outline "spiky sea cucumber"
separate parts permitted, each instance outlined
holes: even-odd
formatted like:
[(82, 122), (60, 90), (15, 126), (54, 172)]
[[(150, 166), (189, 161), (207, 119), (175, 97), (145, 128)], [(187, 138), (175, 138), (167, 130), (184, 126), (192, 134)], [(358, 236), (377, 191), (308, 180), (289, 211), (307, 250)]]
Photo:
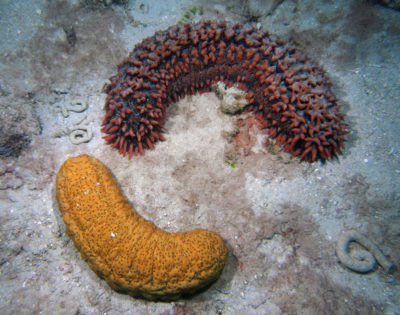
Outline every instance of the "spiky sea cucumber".
[(66, 231), (85, 260), (93, 271), (107, 282), (113, 289), (137, 297), (142, 297), (152, 300), (174, 300), (197, 291), (209, 285), (219, 277), (227, 260), (228, 252), (223, 240), (217, 233), (201, 229), (197, 229), (184, 233), (168, 233), (158, 228), (152, 223), (138, 215), (121, 192), (111, 172), (98, 160), (86, 154), (66, 160), (59, 170), (56, 180), (56, 198), (66, 226)]
[(265, 32), (237, 24), (232, 25), (225, 22), (213, 22), (207, 21), (195, 24), (175, 25), (164, 31), (159, 31), (135, 46), (131, 54), (118, 67), (118, 74), (110, 78), (110, 83), (104, 91), (108, 94), (104, 108), (106, 112), (102, 126), (102, 132), (107, 134), (104, 138), (106, 142), (125, 156), (142, 155), (145, 149), (153, 149), (155, 141), (164, 140), (163, 135), (166, 109), (169, 104), (188, 94), (209, 91), (212, 84), (222, 81), (231, 87), (235, 83), (246, 92), (249, 103), (246, 109), (254, 113), (265, 128), (269, 128), (269, 135), (278, 141), (289, 152), (303, 160), (311, 162), (328, 159), (341, 153), (347, 126), (344, 122), (344, 116), (331, 89), (331, 83), (325, 76), (321, 69), (305, 57), (303, 53), (291, 44), (285, 43)]

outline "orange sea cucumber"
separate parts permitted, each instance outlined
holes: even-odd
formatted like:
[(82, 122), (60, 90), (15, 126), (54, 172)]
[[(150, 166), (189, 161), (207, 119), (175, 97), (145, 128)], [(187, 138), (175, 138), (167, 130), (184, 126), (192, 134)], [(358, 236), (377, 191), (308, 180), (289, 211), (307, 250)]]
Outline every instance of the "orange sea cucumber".
[(197, 229), (184, 233), (169, 233), (162, 230), (136, 213), (120, 190), (116, 181), (110, 171), (98, 160), (87, 155), (81, 155), (65, 161), (58, 173), (56, 181), (56, 198), (66, 226), (66, 230), (84, 259), (95, 273), (102, 278), (115, 290), (135, 296), (155, 300), (173, 300), (195, 292), (209, 285), (219, 277), (227, 259), (228, 251), (223, 240), (217, 233), (201, 229)]

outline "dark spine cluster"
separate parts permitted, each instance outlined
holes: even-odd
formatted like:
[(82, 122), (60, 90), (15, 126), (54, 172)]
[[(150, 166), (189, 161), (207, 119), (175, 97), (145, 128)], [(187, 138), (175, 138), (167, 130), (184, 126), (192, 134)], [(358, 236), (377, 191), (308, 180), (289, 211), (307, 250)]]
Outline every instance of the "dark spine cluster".
[(196, 24), (190, 24), (173, 26), (164, 31), (160, 31), (136, 45), (132, 53), (118, 67), (118, 74), (110, 78), (111, 82), (106, 88), (105, 116), (101, 132), (108, 134), (103, 138), (123, 155), (142, 155), (145, 149), (153, 149), (155, 141), (164, 140), (162, 135), (167, 105), (188, 94), (209, 91), (212, 84), (222, 81), (229, 86), (236, 84), (247, 93), (249, 104), (246, 109), (253, 112), (262, 123), (264, 127), (269, 128), (269, 134), (284, 146), (285, 150), (307, 161), (325, 160), (342, 152), (347, 125), (343, 122), (344, 115), (339, 110), (335, 95), (331, 91), (331, 84), (324, 76), (323, 71), (311, 62), (294, 46), (286, 44), (264, 32), (253, 29), (248, 29), (239, 24), (231, 25), (225, 22), (204, 22)]

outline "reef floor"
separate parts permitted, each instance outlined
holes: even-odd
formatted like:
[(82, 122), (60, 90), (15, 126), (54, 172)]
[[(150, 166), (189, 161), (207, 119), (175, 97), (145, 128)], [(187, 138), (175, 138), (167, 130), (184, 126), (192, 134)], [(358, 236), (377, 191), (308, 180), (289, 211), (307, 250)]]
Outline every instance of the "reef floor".
[[(400, 314), (400, 52), (400, 11), (369, 1), (301, 1), (187, 1), (183, 0), (153, 1), (13, 1), (1, 0), (0, 5), (0, 112), (0, 314), (336, 314)], [(299, 46), (310, 58), (324, 69), (331, 80), (350, 129), (343, 156), (324, 163), (302, 162), (286, 153), (257, 124), (250, 114), (229, 115), (221, 112), (221, 99), (214, 92), (188, 96), (168, 108), (165, 138), (143, 156), (126, 159), (104, 142), (100, 131), (106, 94), (101, 92), (109, 77), (116, 73), (116, 67), (142, 39), (173, 24), (206, 19), (231, 21), (261, 28)], [(230, 252), (227, 264), (219, 280), (206, 290), (188, 299), (167, 303), (150, 302), (117, 293), (111, 289), (89, 269), (66, 234), (54, 198), (55, 175), (65, 159), (81, 154), (91, 154), (110, 168), (136, 211), (162, 229), (172, 232), (203, 228), (218, 232), (226, 242)], [(362, 274), (349, 270), (338, 261), (335, 250), (341, 232), (350, 229), (357, 230), (374, 242), (398, 270), (388, 275), (379, 264), (370, 272)]]

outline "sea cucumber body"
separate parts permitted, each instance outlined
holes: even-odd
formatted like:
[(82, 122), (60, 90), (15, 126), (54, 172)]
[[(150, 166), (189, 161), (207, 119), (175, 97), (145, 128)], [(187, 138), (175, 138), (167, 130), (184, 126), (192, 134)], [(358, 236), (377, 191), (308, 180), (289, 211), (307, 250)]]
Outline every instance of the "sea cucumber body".
[(102, 131), (108, 135), (102, 137), (123, 155), (143, 154), (145, 149), (153, 149), (155, 142), (162, 140), (167, 106), (185, 95), (209, 91), (212, 84), (222, 81), (231, 86), (236, 83), (246, 92), (249, 103), (246, 109), (254, 113), (264, 127), (269, 128), (269, 134), (284, 146), (285, 150), (307, 161), (324, 160), (341, 153), (347, 126), (343, 121), (344, 116), (331, 89), (331, 84), (325, 76), (322, 70), (310, 61), (293, 45), (284, 43), (264, 32), (254, 29), (248, 29), (239, 24), (231, 25), (225, 22), (202, 22), (195, 24), (176, 25), (161, 31), (137, 44), (131, 54), (118, 67), (118, 74), (110, 78), (110, 83), (105, 90), (107, 94)]
[(200, 229), (193, 230), (186, 233), (168, 233), (159, 229), (152, 223), (138, 215), (121, 192), (116, 181), (110, 172), (101, 162), (87, 155), (81, 155), (65, 161), (59, 171), (56, 181), (56, 196), (66, 227), (66, 231), (85, 260), (93, 271), (107, 282), (113, 289), (138, 297), (142, 297), (153, 300), (173, 300), (187, 294), (191, 294), (215, 281), (221, 273), (229, 253), (223, 241), (217, 233)]

